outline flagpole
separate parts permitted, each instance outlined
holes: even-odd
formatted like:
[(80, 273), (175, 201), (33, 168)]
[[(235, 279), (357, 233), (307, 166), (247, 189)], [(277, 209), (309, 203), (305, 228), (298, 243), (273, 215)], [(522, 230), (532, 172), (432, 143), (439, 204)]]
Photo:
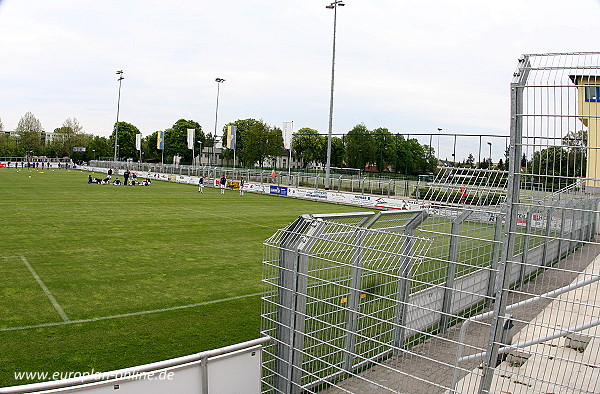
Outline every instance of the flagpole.
[[(289, 151), (288, 170), (288, 181), (291, 177), (291, 169), (292, 151), (291, 140), (290, 138)], [(291, 121), (292, 127), (291, 131), (293, 135), (293, 121)], [(288, 183), (289, 185), (289, 180)]]

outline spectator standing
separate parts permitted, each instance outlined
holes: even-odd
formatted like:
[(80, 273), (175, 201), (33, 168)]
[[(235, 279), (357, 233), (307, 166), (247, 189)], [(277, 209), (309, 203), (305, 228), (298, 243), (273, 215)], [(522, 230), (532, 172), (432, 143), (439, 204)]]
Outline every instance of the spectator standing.
[(112, 168), (109, 168), (107, 174), (107, 176), (110, 180), (112, 177), (113, 172)]
[(243, 177), (241, 177), (240, 184), (240, 196), (243, 196), (244, 195), (244, 191), (245, 181)]
[(199, 187), (198, 191), (201, 193), (203, 193), (204, 185), (204, 177), (205, 176), (201, 175), (199, 181)]
[(225, 189), (226, 185), (226, 175), (225, 177), (224, 173), (220, 179), (220, 184), (221, 194), (224, 194)]
[(124, 174), (124, 185), (128, 185), (128, 181), (130, 174), (129, 170), (128, 169), (124, 172), (123, 176)]

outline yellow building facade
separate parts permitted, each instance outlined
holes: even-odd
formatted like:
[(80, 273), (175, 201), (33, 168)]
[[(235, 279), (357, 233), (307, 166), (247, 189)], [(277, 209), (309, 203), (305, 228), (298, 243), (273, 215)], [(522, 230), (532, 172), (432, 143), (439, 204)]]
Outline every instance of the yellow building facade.
[(600, 132), (598, 118), (600, 111), (600, 76), (588, 75), (571, 75), (570, 78), (577, 87), (577, 106), (579, 119), (587, 128), (587, 143), (586, 192), (591, 193), (600, 193)]

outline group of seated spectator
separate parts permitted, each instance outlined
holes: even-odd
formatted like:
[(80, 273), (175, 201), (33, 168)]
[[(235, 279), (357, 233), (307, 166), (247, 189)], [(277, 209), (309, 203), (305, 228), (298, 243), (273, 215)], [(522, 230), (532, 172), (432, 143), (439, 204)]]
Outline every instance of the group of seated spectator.
[[(92, 175), (88, 175), (88, 184), (92, 183), (104, 185), (106, 184), (119, 185), (124, 185), (126, 184), (117, 178), (116, 178), (112, 182), (111, 178), (107, 177), (102, 179), (100, 178), (92, 177)], [(148, 178), (140, 182), (137, 182), (133, 179), (127, 182), (127, 185), (131, 185), (150, 186), (152, 181)]]

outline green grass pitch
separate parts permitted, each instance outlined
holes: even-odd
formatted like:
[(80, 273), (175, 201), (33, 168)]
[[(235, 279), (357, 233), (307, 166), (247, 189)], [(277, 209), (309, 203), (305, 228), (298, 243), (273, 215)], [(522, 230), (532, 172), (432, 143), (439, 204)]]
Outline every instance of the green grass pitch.
[(220, 196), (218, 189), (208, 188), (201, 195), (195, 186), (155, 181), (150, 187), (87, 184), (87, 173), (74, 170), (18, 170), (1, 168), (0, 173), (1, 234), (0, 244), (0, 386), (31, 383), (25, 380), (15, 380), (14, 373), (22, 371), (75, 372), (106, 371), (180, 356), (256, 338), (259, 334), (263, 241), (301, 214), (365, 210), (359, 208), (248, 193), (241, 198), (235, 190)]

